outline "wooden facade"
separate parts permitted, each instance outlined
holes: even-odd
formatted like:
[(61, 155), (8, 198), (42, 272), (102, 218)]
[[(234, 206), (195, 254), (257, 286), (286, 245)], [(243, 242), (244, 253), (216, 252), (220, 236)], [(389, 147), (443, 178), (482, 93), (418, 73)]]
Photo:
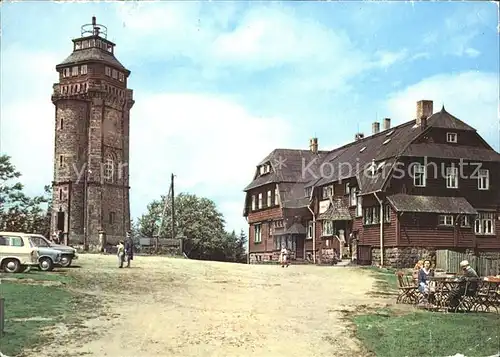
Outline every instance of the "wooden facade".
[[(448, 249), (479, 254), (497, 254), (500, 260), (500, 155), (487, 144), (475, 130), (443, 109), (433, 114), (431, 101), (422, 101), (417, 104), (417, 112), (420, 118), (366, 137), (357, 135), (354, 142), (330, 152), (318, 152), (317, 147), (311, 150), (310, 157), (319, 162), (343, 164), (356, 162), (366, 164), (363, 168), (349, 171), (342, 170), (334, 177), (305, 178), (296, 174), (294, 182), (292, 171), (298, 165), (291, 165), (265, 185), (258, 185), (259, 167), (253, 182), (255, 187), (248, 188), (245, 211), (250, 227), (249, 253), (251, 261), (277, 259), (276, 235), (280, 233), (275, 222), (283, 222), (282, 232), (298, 224), (302, 229), (294, 235), (293, 258), (330, 263), (334, 251), (346, 258), (361, 263), (371, 259), (373, 264), (402, 266), (433, 254), (436, 249)], [(277, 205), (264, 209), (252, 209), (250, 197), (278, 188), (279, 198)], [(262, 242), (255, 243), (255, 223), (259, 226)], [(387, 173), (379, 170), (384, 164), (388, 167)], [(280, 177), (289, 178), (288, 182), (280, 181)], [(297, 190), (303, 190), (301, 197), (297, 196)], [(258, 258), (266, 254), (267, 258)], [(277, 171), (281, 168), (272, 166)]]

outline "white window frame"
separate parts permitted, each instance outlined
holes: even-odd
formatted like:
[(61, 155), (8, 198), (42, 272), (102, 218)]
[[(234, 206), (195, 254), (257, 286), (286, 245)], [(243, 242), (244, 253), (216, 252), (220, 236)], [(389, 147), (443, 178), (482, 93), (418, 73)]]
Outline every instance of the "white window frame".
[(65, 78), (70, 77), (71, 71), (69, 67), (65, 68), (64, 68), (62, 72), (63, 76), (63, 78)]
[(83, 65), (81, 65), (80, 72), (83, 76), (83, 74), (87, 74), (88, 72), (87, 65), (85, 64)]
[(273, 191), (269, 190), (267, 192), (267, 207), (271, 207), (272, 203), (272, 192)]
[(471, 226), (470, 217), (467, 215), (461, 216), (460, 227), (469, 227)]
[(71, 70), (71, 76), (78, 76), (79, 74), (79, 67), (77, 66), (73, 66)]
[(263, 195), (264, 194), (260, 193), (258, 195), (258, 209), (262, 209), (263, 201)]
[(351, 208), (352, 207), (357, 205), (357, 187), (353, 186), (354, 187), (350, 187), (349, 196), (350, 196), (349, 200)]
[(119, 72), (119, 80), (120, 82), (124, 82), (125, 76), (123, 72)]
[(415, 187), (426, 187), (426, 179), (427, 175), (426, 170), (426, 166), (419, 163), (413, 166), (413, 183)]
[(322, 197), (323, 199), (327, 199), (331, 197), (333, 197), (334, 193), (334, 186), (332, 185), (327, 185), (329, 186), (324, 186), (322, 189)]
[(111, 75), (111, 68), (106, 66), (105, 69), (105, 75), (110, 77)]
[(259, 167), (259, 174), (262, 175), (264, 174), (265, 170), (264, 166), (263, 165)]
[(356, 217), (362, 217), (363, 213), (362, 208), (362, 196), (358, 195), (356, 195), (356, 212), (355, 210)]
[(454, 166), (452, 166), (446, 168), (446, 187), (454, 189), (458, 188), (458, 168)]
[(114, 162), (111, 158), (107, 158), (106, 161), (104, 168), (104, 176), (105, 180), (109, 182), (113, 182), (114, 178)]
[(452, 215), (439, 215), (438, 220), (438, 224), (441, 226), (453, 226), (454, 222), (454, 216)]
[(333, 221), (331, 220), (323, 220), (322, 227), (322, 236), (333, 236), (334, 232), (333, 225)]
[(307, 234), (306, 239), (312, 239), (313, 235), (313, 230), (314, 228), (313, 223), (312, 221), (308, 221), (307, 226)]
[(278, 206), (279, 204), (279, 192), (278, 188), (275, 189), (275, 193), (274, 202), (275, 206)]
[(254, 195), (252, 195), (251, 207), (252, 211), (255, 211), (256, 209), (256, 196)]
[(478, 171), (478, 190), (489, 190), (489, 170), (485, 169), (482, 169)]
[(479, 212), (474, 223), (474, 231), (476, 235), (495, 235), (495, 220), (496, 212)]
[(113, 79), (117, 79), (118, 77), (118, 71), (116, 69), (112, 69), (112, 77)]
[(75, 43), (75, 50), (78, 50), (82, 48), (82, 43), (79, 41)]
[(446, 132), (446, 139), (448, 143), (457, 143), (457, 133), (448, 132), (447, 134)]
[(384, 222), (386, 223), (390, 223), (391, 221), (391, 209), (389, 205), (387, 204), (385, 205), (384, 206)]
[(350, 187), (349, 182), (346, 182), (344, 185), (345, 195), (349, 195), (350, 193)]
[(262, 226), (259, 222), (259, 224), (254, 224), (254, 243), (261, 243), (262, 241)]

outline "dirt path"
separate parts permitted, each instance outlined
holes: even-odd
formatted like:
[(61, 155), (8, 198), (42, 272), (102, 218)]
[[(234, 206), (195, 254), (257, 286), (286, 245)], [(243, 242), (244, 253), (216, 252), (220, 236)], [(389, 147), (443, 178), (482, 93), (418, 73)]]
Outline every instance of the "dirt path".
[[(364, 356), (358, 343), (353, 339), (342, 312), (385, 303), (366, 294), (373, 288), (374, 279), (358, 269), (309, 266), (292, 266), (283, 269), (276, 266), (244, 265), (151, 257), (136, 257), (131, 269), (115, 269), (115, 256), (82, 255), (82, 269), (74, 269), (74, 273), (83, 276), (90, 285), (86, 290), (109, 303), (107, 316), (86, 321), (85, 326), (100, 334), (90, 341), (81, 341), (72, 333), (62, 347), (62, 337), (58, 345), (47, 346), (35, 355), (95, 356), (126, 357), (180, 356), (184, 357), (195, 356), (288, 356)], [(110, 320), (111, 315), (120, 316)]]

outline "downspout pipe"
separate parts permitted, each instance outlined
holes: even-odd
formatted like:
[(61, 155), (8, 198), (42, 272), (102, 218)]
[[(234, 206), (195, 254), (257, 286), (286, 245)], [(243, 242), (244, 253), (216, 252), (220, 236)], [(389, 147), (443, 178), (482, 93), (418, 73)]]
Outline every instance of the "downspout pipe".
[(313, 194), (314, 190), (314, 187), (311, 191), (310, 201), (307, 207), (312, 214), (313, 220), (313, 230), (312, 234), (313, 244), (313, 263), (316, 264), (316, 216), (313, 210), (311, 209), (310, 204), (312, 201)]
[(383, 236), (384, 232), (383, 228), (384, 220), (384, 216), (383, 201), (378, 197), (377, 192), (373, 193), (379, 203), (380, 207), (380, 212), (379, 216), (380, 224), (380, 266), (383, 267), (384, 265), (384, 245)]

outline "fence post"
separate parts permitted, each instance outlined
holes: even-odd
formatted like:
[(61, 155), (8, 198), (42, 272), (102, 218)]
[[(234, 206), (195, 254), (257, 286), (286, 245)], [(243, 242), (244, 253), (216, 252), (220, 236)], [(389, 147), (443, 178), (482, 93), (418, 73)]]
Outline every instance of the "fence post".
[(2, 297), (0, 297), (0, 338), (2, 338), (4, 334), (5, 318), (4, 300), (6, 300)]

